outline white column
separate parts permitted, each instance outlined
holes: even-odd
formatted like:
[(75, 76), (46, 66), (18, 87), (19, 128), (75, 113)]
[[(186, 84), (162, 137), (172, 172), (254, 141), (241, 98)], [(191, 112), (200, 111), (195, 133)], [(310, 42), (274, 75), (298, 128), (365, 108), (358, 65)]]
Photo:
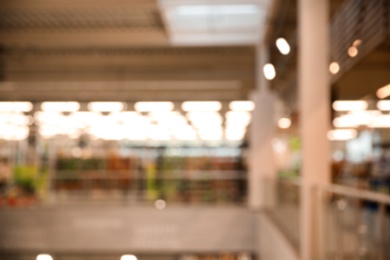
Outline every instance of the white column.
[(329, 128), (330, 110), (330, 94), (328, 64), (329, 35), (328, 0), (299, 0), (298, 14), (299, 36), (299, 55), (298, 62), (299, 70), (298, 74), (301, 133), (302, 145), (302, 157), (303, 159), (301, 171), (302, 190), (301, 191), (301, 221), (300, 225), (301, 237), (301, 246), (300, 251), (302, 260), (309, 260), (318, 259), (319, 254), (318, 241), (318, 235), (319, 229), (316, 222), (318, 218), (315, 208), (316, 204), (312, 188), (316, 184), (328, 183), (330, 176), (330, 169), (329, 142), (326, 135)]
[(263, 182), (264, 179), (270, 179), (275, 177), (276, 173), (272, 145), (272, 140), (274, 136), (274, 103), (275, 99), (273, 94), (269, 90), (269, 83), (264, 77), (262, 71), (263, 66), (267, 63), (268, 57), (267, 48), (264, 46), (257, 46), (257, 66), (256, 70), (257, 84), (256, 90), (252, 93), (252, 99), (256, 106), (252, 116), (252, 124), (250, 130), (250, 147), (249, 170), (249, 198), (248, 202), (250, 208), (262, 208), (270, 204), (269, 197), (265, 195), (265, 189), (267, 186)]

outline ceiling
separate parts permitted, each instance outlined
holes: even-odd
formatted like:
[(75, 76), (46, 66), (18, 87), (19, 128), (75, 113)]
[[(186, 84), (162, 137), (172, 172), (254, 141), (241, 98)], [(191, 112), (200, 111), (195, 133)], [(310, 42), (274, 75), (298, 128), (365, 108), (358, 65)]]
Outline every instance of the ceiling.
[[(233, 42), (237, 37), (226, 38), (228, 34), (242, 33), (225, 27), (218, 31), (211, 31), (207, 28), (199, 34), (197, 39), (184, 37), (181, 31), (167, 21), (168, 13), (179, 6), (178, 1), (131, 0), (91, 1), (61, 0), (57, 1), (41, 0), (33, 1), (24, 0), (20, 1), (1, 1), (0, 6), (0, 90), (0, 100), (29, 100), (33, 101), (54, 100), (206, 100), (214, 99), (224, 100), (247, 99), (250, 91), (255, 88), (255, 51), (254, 44), (258, 39), (252, 39), (242, 42)], [(267, 1), (248, 0), (243, 12), (261, 11)], [(231, 12), (230, 8), (235, 5), (237, 1), (218, 1), (218, 6), (226, 8), (219, 12)], [(200, 8), (210, 1), (185, 1), (186, 5), (197, 4)], [(218, 17), (213, 13), (209, 13), (219, 19), (226, 20), (225, 16)], [(195, 40), (196, 44), (190, 44), (189, 40)], [(225, 44), (220, 43), (224, 37)], [(220, 5), (225, 2), (230, 5)]]
[[(0, 91), (0, 100), (29, 100), (33, 101), (54, 100), (131, 100), (224, 100), (247, 99), (255, 86), (256, 55), (255, 44), (264, 39), (270, 47), (270, 57), (276, 68), (278, 77), (272, 82), (272, 88), (290, 105), (296, 104), (297, 24), (297, 0), (110, 0), (87, 0), (83, 1), (69, 0), (21, 0), (17, 1), (3, 0), (0, 4)], [(338, 99), (353, 99), (374, 94), (377, 88), (389, 82), (389, 44), (387, 40), (352, 62), (346, 54), (344, 42), (337, 43), (348, 68), (334, 78), (333, 89)], [(352, 10), (365, 1), (330, 0), (330, 12), (332, 21), (344, 16), (337, 13), (344, 8)], [(283, 57), (276, 48), (274, 42), (279, 36), (286, 37), (292, 48), (291, 54)], [(387, 1), (382, 0), (370, 5), (379, 7)], [(354, 6), (345, 8), (346, 2)], [(367, 4), (362, 10), (371, 9)], [(345, 39), (339, 35), (335, 39)]]

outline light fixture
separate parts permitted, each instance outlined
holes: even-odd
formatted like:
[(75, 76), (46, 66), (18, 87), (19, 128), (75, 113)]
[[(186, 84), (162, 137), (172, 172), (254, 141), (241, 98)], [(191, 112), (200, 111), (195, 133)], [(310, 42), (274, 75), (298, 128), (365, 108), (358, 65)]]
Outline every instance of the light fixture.
[(43, 102), (41, 105), (41, 109), (46, 112), (75, 112), (79, 110), (80, 108), (80, 104), (77, 102)]
[(36, 258), (36, 260), (53, 260), (53, 257), (51, 255), (47, 254), (39, 254)]
[(92, 102), (88, 103), (88, 108), (90, 111), (97, 112), (119, 112), (123, 110), (124, 108), (124, 104), (121, 102)]
[(136, 103), (135, 104), (135, 110), (139, 112), (163, 112), (172, 111), (174, 107), (173, 103), (171, 102), (138, 102)]
[(2, 126), (0, 129), (0, 138), (7, 140), (14, 141), (18, 141), (23, 140), (27, 138), (29, 133), (29, 128), (26, 126), (18, 126), (6, 125), (2, 125)]
[(333, 124), (335, 128), (357, 127), (363, 125), (368, 125), (379, 116), (383, 115), (380, 111), (376, 110), (365, 110), (363, 111), (355, 111), (348, 113), (348, 114), (337, 117), (333, 120)]
[(337, 62), (333, 62), (329, 65), (329, 69), (330, 73), (335, 74), (336, 74), (340, 71), (340, 67), (338, 63)]
[(287, 41), (283, 38), (278, 38), (276, 41), (276, 45), (278, 49), (281, 53), (281, 54), (285, 55), (289, 54), (290, 50), (290, 47)]
[(206, 125), (221, 125), (222, 123), (222, 119), (221, 115), (217, 112), (188, 112), (186, 116), (191, 122), (194, 126)]
[(183, 110), (188, 112), (193, 111), (219, 111), (221, 108), (222, 107), (221, 102), (217, 101), (187, 101), (182, 104), (182, 108)]
[(335, 111), (359, 111), (366, 110), (368, 106), (368, 104), (366, 101), (362, 100), (357, 100), (353, 101), (335, 101), (332, 106)]
[(348, 55), (353, 58), (354, 56), (355, 58), (358, 54), (358, 50), (357, 47), (353, 46), (352, 46), (348, 48)]
[(227, 125), (228, 124), (240, 124), (245, 125), (245, 126), (249, 124), (251, 120), (251, 113), (246, 111), (228, 111), (225, 116)]
[(291, 119), (287, 117), (283, 117), (279, 119), (278, 122), (278, 126), (283, 129), (286, 129), (290, 127), (291, 125)]
[(275, 78), (276, 74), (275, 68), (274, 67), (271, 63), (268, 63), (264, 65), (263, 69), (264, 75), (267, 80), (271, 80)]
[(361, 46), (359, 45), (363, 42), (362, 41), (361, 39), (357, 39), (353, 42), (352, 46), (356, 47)]
[(252, 111), (254, 110), (255, 106), (254, 102), (250, 101), (233, 101), (229, 103), (229, 108), (234, 111)]
[(328, 131), (327, 136), (329, 140), (334, 141), (345, 141), (353, 139), (357, 137), (357, 131), (354, 129), (335, 129), (337, 130), (332, 130)]
[(181, 6), (177, 7), (176, 11), (177, 15), (186, 16), (204, 16), (209, 15), (207, 16), (214, 15), (236, 15), (243, 14), (241, 15), (252, 14), (257, 14), (259, 10), (256, 5), (251, 5), (247, 4), (245, 5), (191, 5)]
[(383, 99), (389, 96), (390, 96), (390, 84), (388, 84), (382, 87), (377, 90), (376, 94), (379, 99)]
[(134, 255), (122, 255), (120, 259), (121, 260), (137, 260), (137, 257)]
[(377, 106), (378, 109), (382, 111), (390, 111), (390, 100), (380, 100), (382, 101), (378, 101)]
[(33, 106), (31, 102), (0, 102), (0, 111), (3, 112), (28, 112), (32, 110)]
[(233, 128), (227, 127), (225, 131), (225, 137), (227, 140), (234, 141), (238, 141), (243, 139), (245, 135), (245, 128)]
[(370, 123), (369, 127), (374, 128), (390, 128), (390, 115), (382, 115), (377, 117)]

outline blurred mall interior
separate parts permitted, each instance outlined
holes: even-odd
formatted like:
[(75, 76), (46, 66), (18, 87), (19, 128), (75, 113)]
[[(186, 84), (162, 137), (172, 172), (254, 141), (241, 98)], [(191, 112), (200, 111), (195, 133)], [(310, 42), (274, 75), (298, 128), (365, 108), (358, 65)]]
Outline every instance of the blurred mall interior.
[(390, 0), (56, 0), (1, 0), (0, 5), (0, 260), (283, 260), (390, 259)]

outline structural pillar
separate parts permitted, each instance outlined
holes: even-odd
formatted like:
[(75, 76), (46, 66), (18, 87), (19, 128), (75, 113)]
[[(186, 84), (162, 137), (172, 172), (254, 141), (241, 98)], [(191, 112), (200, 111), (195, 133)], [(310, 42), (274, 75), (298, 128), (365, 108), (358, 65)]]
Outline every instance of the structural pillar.
[(262, 70), (263, 66), (268, 62), (268, 54), (266, 46), (261, 45), (257, 47), (256, 70), (256, 89), (252, 94), (251, 100), (255, 103), (255, 108), (252, 115), (252, 122), (250, 130), (250, 149), (248, 185), (249, 189), (249, 207), (255, 209), (260, 209), (269, 206), (272, 200), (272, 191), (267, 184), (272, 183), (272, 179), (276, 176), (275, 166), (272, 146), (272, 142), (274, 135), (275, 124), (274, 119), (274, 109), (275, 99), (273, 94), (269, 89), (269, 83), (264, 77)]
[(300, 113), (300, 124), (302, 144), (302, 158), (301, 179), (302, 187), (301, 192), (300, 231), (301, 237), (300, 250), (301, 260), (311, 260), (320, 258), (320, 252), (318, 239), (320, 239), (318, 217), (316, 207), (319, 203), (313, 191), (316, 185), (328, 183), (330, 176), (330, 155), (329, 142), (327, 139), (327, 133), (330, 123), (330, 94), (328, 65), (329, 61), (328, 57), (329, 43), (329, 23), (328, 0), (299, 0), (298, 8), (299, 46), (298, 66), (299, 70), (298, 79)]

